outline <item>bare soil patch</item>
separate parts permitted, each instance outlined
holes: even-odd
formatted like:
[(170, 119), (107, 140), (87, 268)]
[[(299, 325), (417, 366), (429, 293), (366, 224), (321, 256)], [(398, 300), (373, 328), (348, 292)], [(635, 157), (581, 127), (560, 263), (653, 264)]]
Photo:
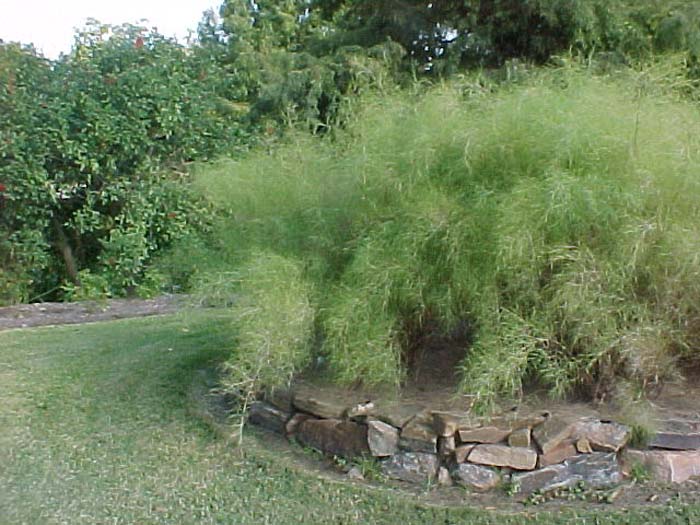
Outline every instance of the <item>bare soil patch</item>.
[(110, 299), (102, 301), (92, 301), (68, 303), (38, 303), (17, 305), (0, 308), (0, 331), (4, 330), (52, 325), (77, 324), (174, 313), (186, 305), (186, 297), (178, 295), (165, 295), (150, 299)]

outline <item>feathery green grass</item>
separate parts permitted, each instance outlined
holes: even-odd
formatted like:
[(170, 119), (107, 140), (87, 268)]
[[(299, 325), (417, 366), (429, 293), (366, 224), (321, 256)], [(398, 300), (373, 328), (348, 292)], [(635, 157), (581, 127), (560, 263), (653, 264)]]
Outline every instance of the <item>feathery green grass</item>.
[(200, 171), (197, 185), (228, 215), (221, 228), (220, 243), (227, 250), (226, 264), (238, 268), (258, 249), (297, 261), (310, 290), (319, 335), (308, 343), (306, 352), (321, 352), (333, 377), (341, 383), (400, 384), (406, 379), (405, 351), (415, 336), (432, 326), (447, 334), (462, 322), (471, 327), (462, 368), (462, 389), (478, 396), (480, 406), (490, 406), (497, 397), (518, 395), (529, 386), (545, 387), (556, 398), (578, 393), (605, 399), (618, 379), (647, 387), (698, 363), (700, 338), (700, 114), (696, 105), (677, 98), (664, 77), (656, 78), (653, 70), (599, 78), (575, 67), (539, 72), (521, 83), (490, 90), (449, 83), (419, 96), (404, 92), (367, 101), (344, 139), (334, 142), (298, 137), (273, 152), (254, 154), (240, 162), (223, 162)]

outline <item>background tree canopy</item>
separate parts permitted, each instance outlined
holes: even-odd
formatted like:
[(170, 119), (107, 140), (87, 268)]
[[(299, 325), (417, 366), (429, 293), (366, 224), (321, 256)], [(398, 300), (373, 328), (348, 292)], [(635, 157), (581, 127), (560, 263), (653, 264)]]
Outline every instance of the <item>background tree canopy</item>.
[(218, 103), (219, 67), (206, 56), (136, 26), (110, 27), (94, 24), (76, 36), (74, 52), (52, 63), (17, 45), (0, 45), (0, 178), (2, 185), (0, 229), (0, 296), (7, 300), (28, 300), (44, 293), (54, 298), (62, 285), (88, 285), (86, 271), (101, 277), (96, 285), (104, 293), (123, 294), (143, 279), (146, 265), (152, 255), (189, 230), (203, 225), (197, 200), (189, 191), (185, 176), (168, 169), (224, 151), (241, 140), (243, 127)]
[(357, 115), (355, 102), (368, 92), (417, 87), (432, 79), (445, 79), (471, 70), (497, 68), (511, 60), (544, 64), (557, 52), (604, 65), (647, 62), (660, 52), (681, 53), (685, 77), (690, 83), (700, 75), (700, 7), (697, 2), (649, 0), (610, 3), (602, 0), (475, 0), (422, 2), (415, 0), (370, 1), (366, 0), (226, 0), (219, 14), (209, 13), (201, 20), (198, 41), (187, 48), (140, 27), (107, 27), (95, 22), (77, 35), (73, 52), (51, 63), (29, 48), (0, 43), (0, 301), (7, 302), (69, 297), (90, 291), (121, 295), (148, 281), (157, 288), (157, 274), (148, 271), (151, 259), (178, 238), (205, 227), (199, 201), (192, 196), (182, 164), (247, 149), (261, 143), (269, 145), (294, 126), (331, 139)]

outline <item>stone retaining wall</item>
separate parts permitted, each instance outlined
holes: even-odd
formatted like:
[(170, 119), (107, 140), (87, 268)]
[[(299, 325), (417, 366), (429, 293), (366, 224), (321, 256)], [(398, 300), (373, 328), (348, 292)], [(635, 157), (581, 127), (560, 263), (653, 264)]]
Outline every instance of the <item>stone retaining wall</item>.
[(664, 424), (664, 430), (656, 434), (647, 450), (633, 450), (628, 447), (630, 428), (617, 422), (591, 417), (568, 417), (545, 412), (524, 414), (515, 412), (493, 417), (478, 417), (466, 412), (448, 412), (407, 405), (377, 406), (371, 401), (351, 406), (321, 398), (312, 389), (294, 392), (278, 392), (250, 406), (249, 422), (279, 433), (324, 453), (346, 457), (373, 456), (380, 461), (383, 473), (388, 477), (412, 483), (436, 482), (443, 485), (457, 484), (476, 491), (487, 491), (507, 482), (514, 492), (525, 494), (568, 487), (582, 482), (593, 488), (612, 486), (622, 481), (628, 468), (636, 463), (646, 466), (659, 480), (678, 483), (700, 474), (700, 422), (677, 421)]

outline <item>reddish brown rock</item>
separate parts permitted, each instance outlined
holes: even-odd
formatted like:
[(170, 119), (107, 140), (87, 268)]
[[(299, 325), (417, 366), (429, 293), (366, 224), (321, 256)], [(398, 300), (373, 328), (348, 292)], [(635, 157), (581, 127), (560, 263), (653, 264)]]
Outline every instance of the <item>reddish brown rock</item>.
[(656, 450), (640, 451), (627, 449), (623, 457), (626, 470), (629, 470), (635, 463), (639, 463), (650, 469), (655, 478), (660, 481), (675, 483), (682, 483), (695, 476), (700, 476), (700, 451), (668, 451)]
[(557, 417), (551, 417), (542, 424), (533, 430), (533, 437), (540, 448), (543, 454), (546, 454), (571, 437), (574, 430), (574, 426), (570, 420)]
[(388, 477), (414, 483), (425, 483), (436, 478), (438, 472), (439, 462), (437, 456), (433, 454), (406, 452), (399, 452), (381, 463), (381, 467), (384, 474)]
[(307, 387), (303, 387), (296, 391), (293, 398), (293, 405), (299, 410), (324, 419), (339, 419), (343, 418), (346, 412), (347, 408), (345, 404), (329, 399), (323, 399), (319, 397), (315, 391)]
[(295, 413), (289, 420), (285, 425), (285, 429), (286, 435), (290, 437), (294, 435), (297, 431), (300, 424), (305, 421), (311, 419), (317, 419), (308, 414), (302, 413)]
[(469, 463), (463, 463), (457, 465), (452, 472), (452, 476), (456, 483), (469, 489), (479, 491), (487, 491), (494, 488), (500, 483), (501, 479), (500, 475), (492, 469), (485, 467)]
[(538, 458), (537, 453), (530, 449), (524, 448), (515, 448), (502, 445), (497, 445), (484, 444), (475, 446), (468, 457), (468, 462), (491, 466), (509, 467), (518, 470), (531, 470), (535, 468)]
[(478, 443), (491, 444), (498, 443), (506, 439), (511, 433), (510, 429), (505, 429), (492, 426), (486, 426), (472, 429), (459, 430), (458, 434), (461, 442), (466, 443)]
[(248, 415), (248, 421), (252, 424), (280, 434), (285, 434), (285, 426), (287, 421), (290, 417), (289, 413), (281, 410), (265, 402), (255, 402), (250, 405)]
[(612, 452), (617, 452), (625, 446), (629, 439), (630, 435), (630, 431), (629, 427), (610, 421), (605, 421), (594, 419), (585, 419), (576, 423), (572, 435), (574, 439), (584, 438), (588, 440), (593, 450)]
[(399, 437), (399, 431), (394, 427), (381, 421), (373, 420), (367, 423), (368, 432), (367, 430), (368, 443), (371, 454), (376, 457), (381, 457), (390, 456), (396, 453), (398, 449)]
[(529, 427), (525, 427), (514, 431), (508, 436), (508, 442), (509, 446), (514, 447), (523, 447), (528, 448), (531, 444), (531, 431)]
[(367, 434), (367, 427), (356, 423), (334, 419), (308, 419), (298, 426), (296, 437), (302, 444), (313, 448), (325, 453), (352, 458), (369, 453)]
[(466, 445), (460, 445), (455, 448), (455, 461), (458, 463), (464, 463), (467, 459), (472, 450), (477, 446), (474, 444), (470, 444)]
[(539, 457), (539, 468), (548, 466), (561, 463), (568, 459), (578, 455), (578, 451), (573, 441), (568, 440), (559, 444), (558, 446), (551, 450), (546, 454), (541, 454)]

